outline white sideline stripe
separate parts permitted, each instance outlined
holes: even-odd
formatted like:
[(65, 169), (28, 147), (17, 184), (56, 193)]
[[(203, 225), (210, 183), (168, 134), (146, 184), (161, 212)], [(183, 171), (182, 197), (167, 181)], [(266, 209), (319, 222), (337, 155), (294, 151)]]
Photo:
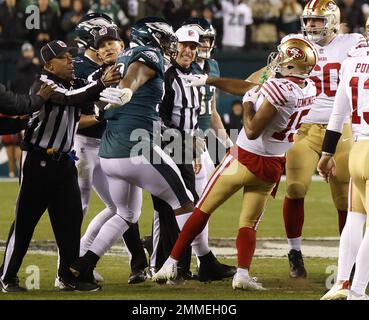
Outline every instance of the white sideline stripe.
[[(10, 178), (2, 177), (4, 178), (0, 178), (0, 182), (18, 182), (18, 178)], [(312, 181), (317, 182), (324, 182), (323, 178), (318, 175), (313, 175), (312, 177)], [(285, 182), (287, 177), (283, 176), (281, 177), (281, 181)]]
[[(311, 241), (338, 241), (341, 239), (338, 237), (302, 237), (302, 240)], [(260, 241), (287, 241), (287, 239), (283, 237), (257, 237), (257, 240)], [(230, 237), (220, 237), (218, 238), (210, 238), (209, 241), (234, 241), (236, 240), (236, 238)], [(1, 244), (1, 240), (0, 242)]]
[(18, 178), (9, 178), (3, 177), (5, 178), (0, 178), (0, 182), (6, 182), (4, 183), (13, 182), (18, 182)]
[[(263, 244), (262, 248), (256, 248), (254, 256), (258, 258), (279, 258), (286, 257), (289, 250), (288, 244), (282, 244), (267, 242)], [(303, 245), (302, 250), (304, 257), (309, 258), (338, 258), (338, 246), (330, 247), (318, 245), (317, 246)], [(237, 256), (237, 251), (235, 247), (213, 247), (209, 247), (216, 256), (221, 256), (227, 258), (233, 258)], [(128, 253), (124, 247), (120, 246), (114, 246), (105, 254), (108, 256), (121, 256), (128, 257)], [(50, 256), (57, 256), (57, 252), (53, 250), (32, 250), (27, 251), (28, 254), (36, 254)], [(0, 249), (0, 253), (4, 253), (4, 249)]]

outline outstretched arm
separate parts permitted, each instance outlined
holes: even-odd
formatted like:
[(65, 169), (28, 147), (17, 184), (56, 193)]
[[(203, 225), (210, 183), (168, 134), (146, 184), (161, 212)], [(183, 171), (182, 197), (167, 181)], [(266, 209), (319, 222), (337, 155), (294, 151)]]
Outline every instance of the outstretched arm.
[(255, 86), (257, 85), (253, 83), (248, 81), (237, 79), (226, 78), (220, 77), (219, 78), (215, 77), (208, 77), (206, 83), (207, 84), (212, 85), (228, 93), (239, 96), (243, 96), (246, 92)]

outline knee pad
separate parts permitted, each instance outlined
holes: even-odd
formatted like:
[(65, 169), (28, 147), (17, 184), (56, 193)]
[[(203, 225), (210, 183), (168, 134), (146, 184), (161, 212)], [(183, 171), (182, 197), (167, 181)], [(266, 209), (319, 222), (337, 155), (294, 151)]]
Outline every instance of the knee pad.
[(307, 192), (308, 186), (303, 183), (295, 181), (291, 183), (289, 183), (286, 187), (286, 194), (288, 198), (293, 199), (297, 199), (304, 198)]

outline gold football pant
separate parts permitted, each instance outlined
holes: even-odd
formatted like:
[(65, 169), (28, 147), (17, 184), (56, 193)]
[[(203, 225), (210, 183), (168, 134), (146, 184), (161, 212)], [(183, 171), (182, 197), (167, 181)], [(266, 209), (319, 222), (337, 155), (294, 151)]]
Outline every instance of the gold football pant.
[[(312, 176), (316, 170), (317, 164), (321, 156), (321, 149), (326, 129), (326, 125), (314, 124), (303, 124), (294, 137), (295, 142), (286, 154), (286, 196), (291, 199), (300, 199), (305, 197), (310, 185)], [(335, 156), (337, 176), (330, 178), (330, 185), (332, 198), (337, 210), (347, 211), (347, 201), (349, 181), (350, 177), (348, 167), (348, 160), (349, 154), (352, 144), (352, 136), (350, 124), (345, 124), (342, 135), (338, 143)]]
[(239, 222), (239, 228), (247, 227), (256, 229), (259, 221), (264, 211), (268, 199), (275, 185), (275, 182), (266, 182), (260, 179), (250, 172), (247, 167), (242, 164), (236, 159), (228, 154), (216, 169), (210, 179), (198, 203), (197, 207), (205, 213), (209, 214), (213, 213), (216, 209), (236, 192), (243, 187), (243, 196), (242, 207)]
[[(369, 140), (362, 140), (354, 143), (352, 149), (350, 153), (349, 162), (349, 169), (350, 175), (352, 179), (350, 187), (350, 192), (349, 211), (361, 213), (365, 213), (368, 212), (369, 206)], [(368, 226), (368, 220), (367, 223)]]

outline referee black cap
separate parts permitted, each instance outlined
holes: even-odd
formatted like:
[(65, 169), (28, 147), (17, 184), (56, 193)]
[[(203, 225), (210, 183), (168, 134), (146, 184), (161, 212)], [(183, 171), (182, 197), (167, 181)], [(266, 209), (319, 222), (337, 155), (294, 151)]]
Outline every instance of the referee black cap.
[(54, 58), (63, 56), (66, 52), (70, 52), (73, 56), (77, 54), (79, 48), (69, 47), (62, 41), (60, 40), (55, 40), (50, 42), (49, 42), (41, 48), (40, 53), (41, 58), (43, 63), (44, 64)]

